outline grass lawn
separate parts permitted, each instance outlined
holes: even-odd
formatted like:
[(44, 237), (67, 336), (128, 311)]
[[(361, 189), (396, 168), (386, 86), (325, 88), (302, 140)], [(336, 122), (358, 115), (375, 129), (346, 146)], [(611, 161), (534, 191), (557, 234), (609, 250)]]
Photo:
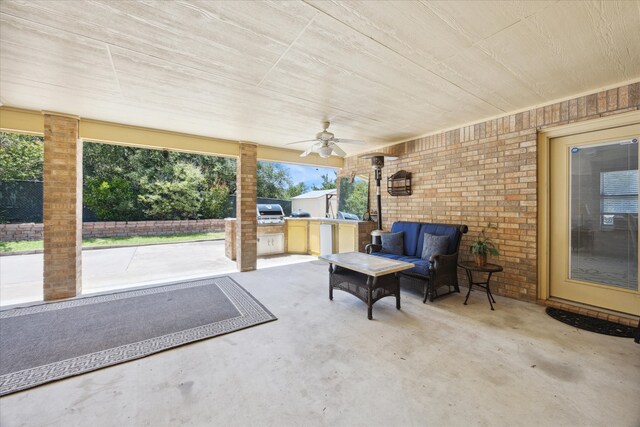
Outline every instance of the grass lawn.
[[(83, 239), (83, 247), (118, 246), (130, 246), (150, 244), (175, 243), (180, 242), (221, 239), (224, 239), (224, 232), (213, 232), (211, 233), (177, 234), (158, 236), (138, 236), (122, 237), (100, 238), (91, 238)], [(10, 252), (39, 250), (43, 250), (43, 240), (36, 241), (22, 241), (0, 242), (0, 252)]]

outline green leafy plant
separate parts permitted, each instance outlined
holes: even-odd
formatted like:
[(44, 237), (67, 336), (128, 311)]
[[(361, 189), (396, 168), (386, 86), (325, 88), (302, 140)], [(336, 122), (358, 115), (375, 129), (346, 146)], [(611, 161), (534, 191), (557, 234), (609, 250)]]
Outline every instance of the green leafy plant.
[(110, 181), (97, 179), (90, 179), (85, 182), (84, 197), (83, 203), (95, 213), (97, 219), (101, 221), (121, 221), (130, 220), (135, 217), (135, 196), (128, 181), (122, 178), (114, 177)]
[(492, 240), (490, 236), (487, 235), (487, 229), (497, 229), (497, 226), (495, 226), (490, 223), (488, 223), (486, 227), (484, 227), (470, 246), (470, 253), (484, 257), (488, 255), (496, 256), (500, 255), (500, 254)]
[(4, 181), (13, 180), (43, 180), (44, 149), (43, 138), (41, 137), (11, 133), (0, 132), (0, 179)]
[(200, 209), (200, 214), (202, 218), (224, 218), (231, 214), (231, 204), (229, 200), (229, 188), (222, 182), (219, 183), (205, 190), (202, 195), (202, 201)]
[(146, 216), (153, 219), (163, 220), (200, 219), (199, 211), (202, 203), (205, 180), (200, 170), (192, 164), (184, 162), (178, 162), (173, 167), (172, 176), (167, 179), (160, 179), (149, 182), (146, 178), (141, 181), (142, 193), (138, 197)]

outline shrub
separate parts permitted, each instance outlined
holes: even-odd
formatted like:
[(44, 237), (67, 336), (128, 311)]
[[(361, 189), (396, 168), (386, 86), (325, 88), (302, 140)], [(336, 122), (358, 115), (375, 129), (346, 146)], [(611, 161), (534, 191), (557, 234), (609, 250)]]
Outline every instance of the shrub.
[(230, 191), (228, 187), (222, 183), (211, 187), (204, 192), (200, 212), (202, 218), (225, 218), (231, 214), (231, 204), (228, 197)]
[(205, 188), (205, 180), (199, 169), (190, 163), (178, 162), (173, 166), (172, 175), (169, 179), (149, 182), (144, 178), (141, 184), (142, 192), (138, 197), (146, 216), (153, 219), (164, 220), (198, 219), (203, 198), (202, 194)]
[(97, 219), (101, 221), (109, 221), (130, 220), (136, 214), (134, 193), (131, 189), (128, 180), (116, 177), (109, 181), (97, 179), (92, 179), (85, 183), (83, 204), (95, 213)]

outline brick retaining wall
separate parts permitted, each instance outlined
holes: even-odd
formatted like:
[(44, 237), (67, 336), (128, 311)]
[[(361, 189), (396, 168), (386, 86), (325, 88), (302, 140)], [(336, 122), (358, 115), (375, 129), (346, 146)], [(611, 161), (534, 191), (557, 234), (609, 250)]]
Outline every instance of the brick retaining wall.
[[(91, 222), (83, 223), (83, 238), (106, 237), (113, 237), (150, 235), (184, 234), (224, 231), (224, 219), (204, 219), (202, 220), (149, 221), (100, 222)], [(0, 241), (37, 240), (43, 240), (43, 223), (26, 223), (24, 224), (0, 224)]]

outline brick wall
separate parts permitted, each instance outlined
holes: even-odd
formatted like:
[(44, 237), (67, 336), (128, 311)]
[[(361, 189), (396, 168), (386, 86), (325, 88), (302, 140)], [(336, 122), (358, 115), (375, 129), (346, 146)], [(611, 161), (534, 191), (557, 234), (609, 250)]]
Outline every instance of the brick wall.
[[(205, 219), (203, 220), (150, 221), (104, 222), (83, 223), (82, 232), (84, 238), (97, 237), (111, 237), (153, 235), (182, 234), (213, 232), (224, 232), (224, 219)], [(27, 223), (25, 224), (0, 224), (0, 241), (37, 240), (42, 240), (43, 224)]]
[(22, 224), (0, 224), (0, 242), (28, 240), (43, 240), (43, 223), (24, 223)]
[[(382, 211), (385, 230), (389, 229), (392, 223), (399, 220), (468, 224), (470, 232), (462, 238), (461, 259), (471, 258), (468, 253), (469, 242), (487, 222), (497, 223), (498, 229), (490, 232), (502, 254), (495, 260), (504, 266), (504, 272), (492, 276), (492, 288), (498, 294), (534, 302), (537, 297), (537, 131), (546, 128), (636, 110), (640, 107), (640, 82), (629, 85), (510, 115), (388, 147), (383, 151), (400, 156), (399, 160), (387, 162), (383, 171)], [(393, 197), (386, 192), (386, 177), (402, 169), (412, 172), (413, 196)], [(367, 175), (370, 169), (370, 161), (348, 156), (342, 174), (347, 175), (354, 171), (358, 174)], [(375, 194), (375, 183), (372, 179), (370, 193)], [(466, 283), (466, 278), (460, 277), (461, 283)], [(371, 205), (375, 210), (375, 196)]]

